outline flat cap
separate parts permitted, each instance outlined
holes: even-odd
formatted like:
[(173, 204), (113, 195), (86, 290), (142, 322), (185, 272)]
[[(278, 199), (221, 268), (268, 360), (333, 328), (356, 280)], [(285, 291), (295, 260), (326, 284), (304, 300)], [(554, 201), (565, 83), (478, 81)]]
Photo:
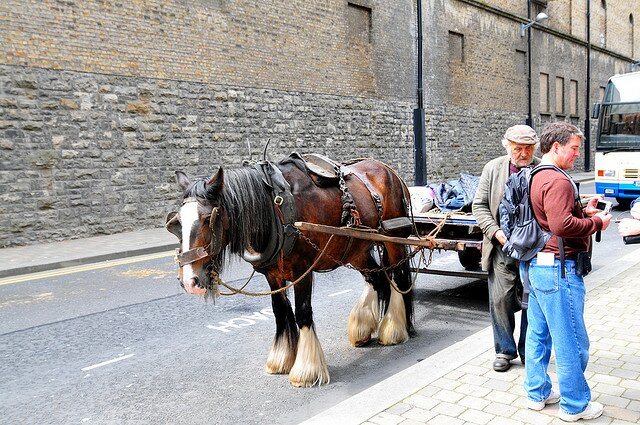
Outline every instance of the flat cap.
[(527, 144), (532, 145), (538, 143), (538, 138), (534, 129), (526, 125), (516, 125), (507, 129), (507, 130), (503, 138), (503, 143), (510, 142), (521, 144)]

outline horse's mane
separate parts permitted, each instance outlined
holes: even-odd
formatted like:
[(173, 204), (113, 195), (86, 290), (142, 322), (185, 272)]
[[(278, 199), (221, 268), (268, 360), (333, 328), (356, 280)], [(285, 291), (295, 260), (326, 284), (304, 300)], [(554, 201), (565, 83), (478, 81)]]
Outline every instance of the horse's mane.
[(260, 252), (267, 242), (271, 232), (273, 207), (268, 190), (262, 180), (261, 173), (253, 167), (246, 166), (241, 168), (229, 169), (224, 169), (224, 182), (221, 193), (215, 186), (207, 184), (208, 179), (198, 178), (185, 193), (184, 197), (191, 197), (204, 198), (215, 206), (219, 206), (226, 212), (229, 222), (229, 227), (227, 231), (228, 245), (212, 260), (216, 270), (220, 271), (226, 261), (227, 252), (240, 255), (249, 247)]

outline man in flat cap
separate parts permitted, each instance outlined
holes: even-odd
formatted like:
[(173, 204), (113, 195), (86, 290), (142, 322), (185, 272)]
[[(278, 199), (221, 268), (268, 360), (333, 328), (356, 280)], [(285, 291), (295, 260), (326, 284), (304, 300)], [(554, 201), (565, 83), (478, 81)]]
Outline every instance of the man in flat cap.
[(507, 129), (502, 141), (507, 154), (494, 159), (487, 163), (482, 172), (472, 207), (473, 213), (484, 234), (482, 250), (482, 269), (488, 272), (489, 304), (493, 330), (496, 357), (493, 363), (493, 370), (500, 372), (506, 371), (512, 366), (510, 361), (520, 355), (523, 365), (525, 361), (525, 340), (527, 324), (526, 314), (521, 315), (520, 337), (517, 346), (514, 338), (515, 322), (515, 313), (520, 310), (520, 303), (517, 294), (522, 292), (522, 284), (519, 277), (517, 262), (503, 253), (502, 248), (507, 239), (500, 227), (499, 206), (503, 196), (506, 181), (511, 174), (526, 166), (539, 164), (540, 160), (533, 156), (538, 142), (538, 138), (535, 131), (527, 125), (516, 125)]

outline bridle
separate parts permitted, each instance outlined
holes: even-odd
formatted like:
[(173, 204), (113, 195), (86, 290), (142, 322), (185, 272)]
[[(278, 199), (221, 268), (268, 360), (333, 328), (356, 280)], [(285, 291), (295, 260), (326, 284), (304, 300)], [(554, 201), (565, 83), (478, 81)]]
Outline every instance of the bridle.
[[(209, 225), (211, 240), (207, 246), (203, 247), (196, 247), (182, 253), (182, 248), (176, 248), (176, 260), (180, 267), (190, 264), (203, 259), (212, 258), (218, 255), (222, 249), (222, 234), (223, 224), (221, 218), (220, 207), (214, 207), (209, 218)], [(177, 223), (178, 211), (173, 211), (168, 214), (166, 220), (166, 228), (171, 231), (170, 227)], [(195, 197), (190, 197), (183, 200), (183, 205), (190, 202), (199, 202)]]

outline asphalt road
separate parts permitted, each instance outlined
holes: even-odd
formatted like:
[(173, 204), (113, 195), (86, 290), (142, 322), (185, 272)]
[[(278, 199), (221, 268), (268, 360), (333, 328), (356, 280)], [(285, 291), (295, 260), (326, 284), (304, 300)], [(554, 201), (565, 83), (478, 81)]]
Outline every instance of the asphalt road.
[[(263, 371), (274, 330), (269, 297), (223, 297), (215, 303), (181, 293), (175, 278), (175, 264), (170, 256), (153, 256), (55, 271), (43, 277), (25, 276), (12, 283), (0, 279), (0, 417), (3, 423), (38, 424), (108, 423), (237, 424), (266, 423), (293, 424), (305, 419), (489, 325), (486, 283), (470, 279), (419, 275), (416, 287), (415, 322), (419, 336), (400, 346), (382, 347), (374, 343), (364, 348), (351, 348), (346, 337), (346, 324), (349, 311), (361, 293), (362, 281), (358, 273), (347, 269), (317, 275), (313, 302), (317, 330), (331, 373), (331, 384), (319, 388), (301, 389), (290, 387), (286, 375), (270, 376)], [(613, 229), (603, 234), (603, 241), (594, 247), (594, 269), (630, 252)], [(435, 254), (432, 267), (461, 269), (453, 253)], [(248, 268), (240, 267), (223, 277), (231, 283), (242, 284)], [(264, 279), (258, 276), (248, 285), (247, 290), (266, 290)], [(614, 209), (614, 218), (629, 215)], [(588, 192), (589, 186), (583, 183), (582, 192)]]

